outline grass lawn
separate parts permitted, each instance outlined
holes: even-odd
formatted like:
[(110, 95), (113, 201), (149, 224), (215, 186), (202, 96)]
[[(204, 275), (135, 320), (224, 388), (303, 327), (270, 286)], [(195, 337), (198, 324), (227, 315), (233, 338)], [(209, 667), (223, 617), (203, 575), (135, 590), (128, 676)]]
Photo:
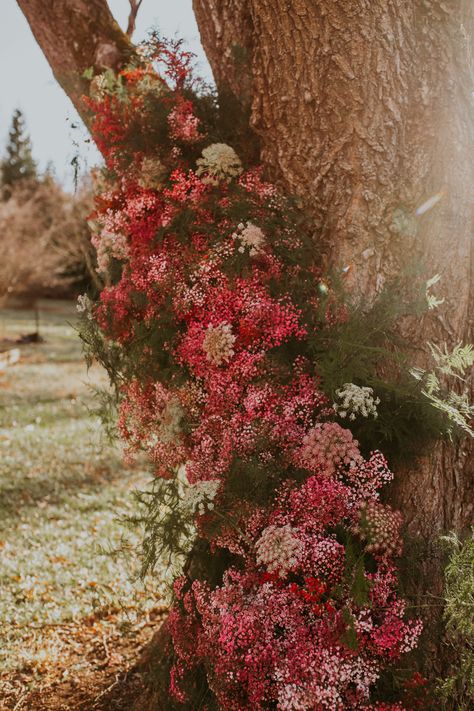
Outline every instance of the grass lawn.
[[(137, 640), (146, 624), (151, 626), (160, 606), (158, 592), (134, 580), (134, 558), (105, 555), (103, 549), (117, 548), (125, 531), (116, 518), (133, 508), (132, 490), (145, 484), (147, 476), (142, 472), (124, 468), (118, 447), (106, 441), (97, 418), (91, 411), (95, 402), (92, 388), (108, 383), (105, 374), (97, 365), (87, 373), (81, 354), (81, 344), (72, 326), (76, 317), (73, 303), (43, 302), (41, 314), (41, 333), (45, 343), (20, 346), (20, 361), (0, 372), (0, 685), (0, 709), (80, 708), (84, 706), (43, 706), (39, 700), (59, 684), (77, 686), (77, 680), (106, 667), (119, 667), (127, 657), (126, 639)], [(0, 339), (12, 339), (35, 330), (32, 312), (13, 310), (0, 312)], [(32, 689), (37, 700), (32, 706)]]

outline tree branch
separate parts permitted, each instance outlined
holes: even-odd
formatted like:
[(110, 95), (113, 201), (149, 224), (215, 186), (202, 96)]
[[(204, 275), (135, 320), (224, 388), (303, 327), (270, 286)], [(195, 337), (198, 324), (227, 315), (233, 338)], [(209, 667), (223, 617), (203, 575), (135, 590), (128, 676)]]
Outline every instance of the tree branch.
[(90, 123), (90, 117), (82, 101), (82, 96), (88, 92), (88, 83), (83, 76), (84, 71), (93, 66), (96, 72), (102, 71), (105, 66), (120, 67), (134, 52), (133, 45), (114, 19), (105, 0), (71, 0), (59, 2), (46, 2), (42, 0), (16, 0), (26, 18), (34, 36), (43, 51), (56, 79), (65, 91), (86, 124)]
[(131, 8), (128, 20), (127, 31), (126, 29), (126, 34), (130, 39), (135, 30), (136, 24), (136, 19), (141, 5), (143, 0), (129, 0), (130, 6)]

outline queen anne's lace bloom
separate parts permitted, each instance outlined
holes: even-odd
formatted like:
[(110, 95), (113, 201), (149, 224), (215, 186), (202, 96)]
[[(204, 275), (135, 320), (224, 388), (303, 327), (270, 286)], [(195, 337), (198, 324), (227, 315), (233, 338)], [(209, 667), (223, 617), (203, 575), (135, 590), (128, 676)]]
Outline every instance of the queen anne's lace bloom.
[(374, 397), (374, 393), (372, 387), (364, 387), (358, 386), (352, 383), (347, 383), (335, 392), (341, 402), (333, 404), (333, 406), (339, 417), (343, 418), (347, 417), (351, 420), (355, 420), (358, 415), (366, 418), (370, 416), (377, 418), (377, 405), (381, 402), (378, 397)]
[(265, 244), (265, 236), (262, 229), (250, 222), (239, 224), (235, 233), (232, 235), (234, 239), (241, 241), (237, 251), (244, 253), (248, 248), (250, 256), (254, 256), (261, 252)]
[(278, 572), (281, 578), (298, 563), (301, 557), (304, 546), (302, 542), (297, 538), (296, 531), (289, 524), (282, 526), (270, 526), (265, 529), (256, 544), (257, 556), (257, 562), (266, 567), (269, 572)]
[(202, 157), (197, 160), (197, 175), (203, 176), (203, 182), (217, 185), (221, 180), (228, 181), (239, 176), (243, 170), (241, 162), (233, 148), (223, 143), (216, 143), (209, 146), (203, 150)]
[(235, 342), (236, 338), (232, 333), (231, 325), (224, 322), (215, 327), (211, 323), (206, 330), (203, 342), (203, 349), (206, 354), (207, 359), (216, 365), (219, 365), (229, 360), (234, 354), (233, 346)]

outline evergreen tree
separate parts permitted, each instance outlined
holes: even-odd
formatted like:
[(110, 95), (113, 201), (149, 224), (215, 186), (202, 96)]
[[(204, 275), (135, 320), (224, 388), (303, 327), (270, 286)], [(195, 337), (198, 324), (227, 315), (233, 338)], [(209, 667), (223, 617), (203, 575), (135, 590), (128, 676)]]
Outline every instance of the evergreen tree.
[(32, 148), (30, 138), (25, 129), (25, 121), (21, 110), (16, 109), (13, 114), (10, 132), (4, 158), (1, 162), (0, 167), (1, 183), (4, 196), (8, 198), (15, 183), (24, 179), (31, 179), (36, 180), (37, 176), (37, 171), (36, 164), (32, 156)]

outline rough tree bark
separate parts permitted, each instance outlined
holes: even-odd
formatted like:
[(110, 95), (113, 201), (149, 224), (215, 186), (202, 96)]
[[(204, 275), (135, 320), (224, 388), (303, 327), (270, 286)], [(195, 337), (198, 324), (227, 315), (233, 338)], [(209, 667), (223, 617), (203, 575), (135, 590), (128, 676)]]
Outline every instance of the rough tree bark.
[[(329, 245), (333, 258), (342, 265), (351, 264), (350, 285), (361, 292), (374, 294), (397, 269), (407, 253), (429, 265), (430, 275), (440, 271), (446, 302), (434, 323), (423, 323), (416, 334), (420, 345), (429, 340), (451, 343), (473, 340), (472, 307), (474, 299), (472, 222), (473, 218), (474, 78), (474, 6), (471, 0), (340, 0), (193, 0), (202, 39), (220, 91), (231, 91), (243, 105), (251, 105), (251, 125), (260, 138), (262, 159), (271, 177), (298, 195), (314, 215), (317, 236)], [(97, 63), (100, 45), (114, 45), (123, 58), (131, 47), (113, 19), (104, 0), (72, 0), (67, 3), (45, 3), (40, 0), (17, 0), (58, 79), (81, 113), (78, 100), (83, 90), (82, 70)], [(391, 495), (403, 510), (411, 533), (431, 542), (444, 530), (461, 530), (472, 522), (474, 450), (470, 442), (458, 446), (440, 445), (427, 462), (399, 475)], [(416, 217), (415, 208), (437, 193), (442, 197), (436, 206), (422, 217)]]
[[(330, 0), (192, 0), (204, 46), (218, 83), (251, 96), (251, 125), (260, 138), (262, 160), (272, 178), (300, 197), (314, 215), (317, 237), (324, 241), (337, 264), (350, 265), (349, 286), (363, 294), (374, 294), (400, 267), (407, 254), (426, 264), (430, 275), (440, 272), (446, 302), (435, 318), (426, 319), (412, 336), (417, 344), (472, 342), (474, 291), (473, 197), (474, 101), (474, 6), (470, 0), (447, 3), (441, 0), (347, 0), (335, 3)], [(442, 444), (417, 466), (398, 473), (391, 495), (422, 551), (416, 593), (442, 594), (442, 580), (436, 543), (440, 533), (450, 530), (463, 531), (472, 523), (474, 495), (474, 448), (471, 440), (460, 445)], [(415, 209), (435, 194), (442, 200), (422, 217), (417, 218)], [(246, 68), (233, 59), (243, 54), (248, 59)]]
[[(426, 262), (431, 274), (441, 272), (447, 304), (439, 311), (437, 324), (420, 330), (420, 344), (429, 339), (451, 343), (472, 340), (473, 199), (472, 195), (474, 134), (473, 95), (474, 6), (469, 0), (446, 3), (441, 0), (406, 1), (392, 0), (347, 0), (343, 2), (303, 0), (193, 0), (204, 46), (217, 80), (237, 91), (250, 83), (253, 127), (260, 137), (263, 162), (272, 177), (301, 196), (315, 217), (318, 237), (328, 242), (338, 263), (352, 265), (349, 277), (355, 290), (374, 294), (395, 271), (408, 251)], [(396, 492), (414, 532), (426, 534), (451, 528), (459, 530), (473, 519), (472, 447), (458, 447), (440, 447), (430, 463), (413, 473), (406, 473)], [(424, 216), (416, 219), (415, 208), (437, 192), (442, 194), (439, 204)], [(242, 43), (248, 60), (246, 71), (232, 59), (238, 55), (235, 43)]]

